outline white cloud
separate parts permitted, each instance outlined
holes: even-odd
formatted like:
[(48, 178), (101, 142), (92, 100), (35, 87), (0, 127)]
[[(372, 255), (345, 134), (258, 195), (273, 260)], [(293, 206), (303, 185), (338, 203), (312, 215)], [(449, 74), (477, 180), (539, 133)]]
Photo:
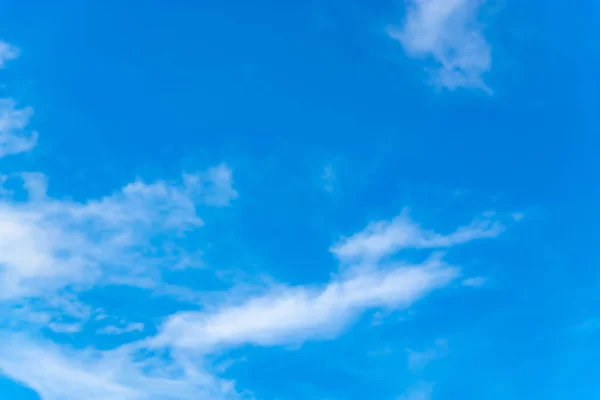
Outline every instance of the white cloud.
[(416, 223), (409, 218), (405, 212), (391, 221), (380, 221), (369, 224), (366, 229), (334, 245), (331, 250), (337, 257), (346, 262), (366, 261), (371, 262), (375, 261), (406, 248), (428, 249), (447, 248), (477, 239), (497, 237), (505, 228), (498, 222), (487, 219), (475, 220), (468, 225), (460, 228), (454, 232), (447, 235), (439, 234), (433, 231), (423, 229)]
[(136, 399), (141, 397), (137, 391), (117, 383), (114, 375), (117, 371), (107, 371), (97, 367), (93, 360), (79, 360), (75, 361), (64, 356), (55, 345), (48, 343), (41, 346), (21, 341), (5, 340), (0, 351), (0, 370), (7, 376), (33, 389), (45, 400), (55, 400), (83, 398), (94, 400), (106, 400), (110, 398), (129, 399)]
[(468, 87), (481, 89), (490, 92), (483, 80), (483, 75), (491, 69), (491, 50), (483, 35), (481, 26), (476, 19), (476, 15), (483, 0), (408, 0), (406, 16), (403, 26), (399, 29), (390, 29), (389, 35), (400, 42), (409, 56), (421, 58), (432, 58), (438, 66), (432, 73), (432, 84), (453, 90), (460, 87)]
[(85, 350), (71, 350), (46, 341), (34, 341), (13, 335), (0, 337), (0, 370), (4, 375), (33, 389), (39, 394), (42, 400), (151, 400), (201, 399), (230, 400), (241, 398), (235, 393), (232, 382), (216, 379), (193, 362), (182, 355), (175, 355), (171, 361), (162, 360), (159, 355), (142, 356), (134, 347), (126, 347), (106, 352), (89, 349)]
[(375, 271), (369, 270), (354, 271), (352, 275), (335, 280), (322, 288), (308, 287), (285, 287), (275, 289), (264, 295), (250, 298), (238, 305), (217, 308), (210, 312), (187, 312), (177, 314), (169, 318), (154, 341), (155, 345), (209, 351), (221, 347), (234, 347), (248, 343), (263, 346), (301, 343), (306, 340), (332, 337), (338, 334), (356, 317), (366, 309), (383, 307), (392, 308), (407, 307), (433, 290), (443, 287), (459, 275), (459, 270), (435, 258), (422, 265), (414, 266), (393, 266)]
[(482, 286), (487, 282), (487, 278), (483, 277), (471, 277), (463, 280), (462, 284), (465, 286), (474, 287), (480, 287)]
[[(0, 300), (2, 323), (14, 330), (0, 334), (0, 373), (37, 391), (43, 400), (67, 400), (150, 399), (163, 400), (207, 398), (222, 400), (238, 398), (231, 382), (219, 380), (182, 355), (165, 362), (162, 354), (144, 356), (125, 350), (102, 352), (95, 350), (70, 350), (45, 341), (37, 342), (17, 337), (16, 330), (36, 330), (43, 325), (56, 333), (69, 334), (82, 331), (92, 315), (91, 308), (78, 300), (76, 293), (99, 283), (157, 284), (160, 279), (160, 269), (167, 263), (181, 264), (181, 260), (174, 260), (161, 252), (162, 239), (171, 244), (174, 238), (203, 224), (197, 213), (198, 205), (223, 206), (228, 204), (239, 195), (232, 185), (232, 170), (224, 163), (195, 174), (185, 174), (181, 185), (160, 181), (149, 183), (138, 180), (105, 197), (82, 202), (52, 198), (47, 195), (47, 177), (40, 173), (21, 173), (0, 177), (1, 187), (9, 180), (18, 180), (27, 195), (26, 201), (13, 197), (20, 189), (10, 190), (0, 187)], [(0, 157), (27, 151), (34, 147), (38, 135), (25, 132), (32, 112), (30, 108), (18, 109), (11, 99), (0, 100)], [(134, 323), (119, 327), (107, 327), (99, 333), (108, 334), (143, 331), (143, 324)]]
[(18, 48), (9, 44), (9, 43), (0, 40), (0, 69), (4, 68), (6, 61), (14, 59), (18, 57), (20, 52)]
[[(202, 394), (216, 400), (234, 398), (232, 383), (219, 380), (198, 364), (206, 360), (203, 356), (220, 350), (249, 344), (263, 346), (299, 344), (307, 340), (329, 339), (338, 335), (366, 310), (383, 308), (391, 310), (408, 307), (434, 290), (444, 287), (459, 276), (459, 269), (443, 262), (440, 257), (434, 257), (420, 265), (412, 265), (381, 263), (377, 257), (368, 267), (363, 264), (353, 266), (324, 286), (273, 286), (262, 294), (237, 297), (235, 290), (226, 293), (224, 303), (205, 304), (204, 311), (178, 313), (167, 318), (156, 336), (130, 345), (128, 349), (105, 352), (90, 350), (75, 352), (49, 344), (24, 341), (14, 344), (0, 343), (0, 371), (36, 390), (44, 400), (107, 399), (151, 399), (197, 398)], [(101, 233), (108, 231), (111, 236), (124, 236), (128, 240), (118, 239), (119, 247), (130, 242), (133, 228), (142, 235), (133, 242), (141, 244), (154, 228), (196, 226), (199, 222), (195, 210), (181, 193), (188, 193), (185, 185), (174, 186), (159, 182), (149, 185), (138, 182), (106, 198), (94, 202), (78, 203), (53, 200), (39, 195), (21, 206), (33, 207), (28, 212), (44, 216), (53, 216), (49, 209), (63, 217), (59, 232), (73, 233), (76, 228), (84, 248), (90, 246), (90, 235), (98, 239), (102, 249), (107, 248), (111, 258), (128, 255), (102, 243), (107, 240)], [(466, 235), (461, 229), (447, 237), (416, 229), (425, 240), (450, 246), (481, 235), (471, 228)], [(420, 354), (414, 351), (412, 365), (422, 364), (431, 358), (430, 353)], [(135, 330), (132, 325), (99, 333), (114, 334)], [(77, 310), (77, 303), (68, 303), (74, 314), (81, 313), (89, 317), (90, 310)], [(172, 209), (177, 216), (177, 223), (161, 217)], [(428, 392), (421, 389), (408, 393), (416, 399)], [(401, 247), (393, 245), (385, 249), (387, 255)], [(138, 361), (139, 352), (153, 355)], [(76, 222), (86, 221), (84, 232)], [(79, 252), (80, 258), (88, 257), (88, 252)], [(59, 257), (48, 251), (46, 258)], [(380, 224), (391, 226), (397, 220)], [(168, 352), (170, 359), (162, 357), (163, 352)], [(105, 259), (96, 260), (92, 257), (91, 265)], [(34, 228), (41, 224), (35, 219)], [(10, 203), (11, 208), (20, 204)]]
[(239, 302), (207, 307), (206, 311), (180, 313), (170, 317), (161, 328), (158, 335), (153, 341), (153, 345), (197, 350), (201, 352), (210, 352), (216, 349), (251, 344), (263, 346), (297, 344), (307, 340), (329, 338), (337, 335), (365, 310), (383, 308), (395, 309), (409, 306), (433, 290), (446, 286), (460, 274), (458, 268), (445, 264), (437, 254), (421, 265), (390, 264), (380, 261), (406, 247), (427, 248), (446, 248), (480, 238), (496, 237), (504, 229), (499, 223), (489, 220), (476, 220), (448, 235), (422, 229), (404, 214), (390, 221), (382, 221), (369, 224), (366, 229), (333, 246), (332, 250), (346, 266), (343, 273), (324, 286), (275, 287), (260, 295), (250, 296)]
[[(23, 189), (29, 194), (26, 201), (13, 200), (14, 191), (3, 189), (7, 176), (0, 176), (0, 300), (5, 300), (39, 296), (46, 298), (60, 298), (55, 293), (69, 284), (80, 284), (84, 287), (103, 278), (118, 282), (151, 282), (156, 276), (161, 263), (174, 261), (161, 256), (160, 239), (169, 233), (173, 237), (203, 224), (197, 213), (197, 205), (225, 206), (239, 195), (233, 187), (232, 170), (225, 164), (221, 164), (195, 174), (184, 174), (180, 185), (161, 181), (148, 183), (138, 180), (103, 198), (81, 202), (49, 198), (47, 194), (47, 179), (43, 173), (20, 173), (7, 178), (21, 178)], [(0, 157), (27, 151), (36, 146), (37, 134), (25, 132), (32, 113), (32, 108), (18, 108), (12, 99), (0, 99)], [(18, 55), (17, 49), (0, 41), (0, 63)]]
[(152, 277), (162, 260), (160, 254), (153, 256), (152, 251), (156, 252), (156, 243), (149, 245), (152, 239), (159, 239), (167, 233), (177, 234), (202, 226), (202, 220), (197, 216), (196, 204), (203, 201), (205, 194), (211, 199), (215, 192), (209, 188), (207, 193), (196, 189), (192, 193), (187, 185), (176, 185), (161, 181), (147, 184), (139, 180), (127, 185), (111, 195), (100, 199), (81, 202), (48, 198), (45, 193), (46, 183), (45, 177), (39, 173), (22, 175), (24, 186), (29, 192), (29, 200), (23, 203), (6, 198), (0, 199), (0, 299), (6, 299), (46, 294), (72, 283), (89, 284), (110, 275), (110, 279), (133, 282), (137, 279)]
[(42, 200), (46, 198), (48, 182), (47, 183), (47, 178), (44, 174), (36, 172), (23, 172), (18, 174), (22, 180), (23, 184), (23, 188), (27, 191), (29, 198), (33, 201), (38, 201)]
[(0, 99), (0, 158), (11, 155), (29, 151), (37, 144), (37, 132), (29, 133), (25, 131), (33, 111), (31, 108), (17, 108), (15, 102), (11, 99)]
[(112, 325), (106, 326), (96, 332), (99, 334), (110, 335), (118, 335), (126, 333), (139, 332), (144, 332), (144, 323), (130, 323), (122, 327)]

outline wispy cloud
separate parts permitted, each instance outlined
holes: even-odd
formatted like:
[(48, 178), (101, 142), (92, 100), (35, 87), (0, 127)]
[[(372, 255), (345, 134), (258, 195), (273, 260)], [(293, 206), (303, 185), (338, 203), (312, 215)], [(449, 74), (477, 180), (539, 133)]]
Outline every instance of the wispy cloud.
[(447, 353), (448, 347), (447, 341), (443, 339), (437, 339), (434, 344), (434, 346), (423, 351), (416, 351), (411, 349), (407, 349), (408, 357), (408, 363), (409, 367), (413, 372), (417, 372), (422, 370), (426, 367), (433, 361), (442, 357)]
[(15, 154), (29, 151), (37, 144), (37, 132), (28, 133), (26, 129), (33, 111), (31, 108), (17, 108), (13, 99), (0, 99), (0, 158)]
[(77, 398), (100, 399), (116, 398), (125, 399), (133, 399), (140, 398), (139, 392), (118, 383), (114, 374), (119, 370), (110, 371), (100, 367), (90, 358), (76, 360), (61, 354), (57, 346), (47, 342), (42, 346), (27, 342), (8, 339), (3, 341), (2, 349), (0, 351), (0, 370), (6, 375), (19, 382), (23, 383), (37, 392), (45, 400), (73, 399)]
[(334, 168), (333, 161), (324, 167), (320, 177), (323, 185), (324, 190), (329, 193), (333, 193), (336, 178), (336, 174)]
[[(14, 327), (29, 327), (36, 331), (44, 326), (57, 333), (74, 333), (83, 330), (85, 322), (93, 316), (94, 312), (91, 307), (79, 300), (76, 294), (68, 291), (54, 291), (50, 290), (41, 297), (31, 298), (10, 298), (4, 299), (11, 307), (7, 321), (2, 321), (10, 324)], [(0, 304), (4, 303), (0, 299)], [(0, 317), (5, 317), (1, 313)]]
[(129, 400), (155, 399), (160, 400), (197, 399), (233, 400), (243, 398), (234, 391), (232, 382), (218, 379), (203, 369), (196, 363), (182, 355), (174, 355), (171, 360), (166, 360), (157, 355), (142, 355), (134, 348), (125, 347), (105, 352), (91, 349), (83, 350), (74, 350), (59, 346), (47, 341), (32, 341), (14, 335), (10, 337), (0, 337), (0, 371), (5, 375), (35, 390), (43, 400), (106, 400), (110, 399)]
[(462, 284), (465, 286), (474, 287), (480, 287), (482, 286), (487, 282), (487, 278), (483, 277), (471, 277), (463, 280)]
[(483, 79), (484, 74), (491, 69), (491, 50), (483, 35), (481, 24), (477, 22), (476, 15), (483, 1), (479, 0), (408, 0), (405, 20), (401, 28), (393, 28), (389, 30), (390, 36), (400, 42), (409, 56), (420, 58), (431, 58), (438, 66), (430, 71), (432, 75), (431, 83), (435, 85), (453, 90), (462, 87), (476, 88), (491, 92)]
[(446, 264), (437, 254), (421, 265), (412, 265), (384, 262), (383, 258), (408, 247), (435, 249), (446, 248), (480, 238), (496, 237), (504, 228), (497, 222), (488, 219), (478, 220), (447, 235), (423, 229), (404, 213), (390, 221), (382, 221), (369, 224), (366, 229), (336, 244), (331, 249), (345, 266), (343, 273), (324, 286), (277, 286), (260, 295), (240, 300), (233, 304), (227, 303), (208, 306), (208, 311), (180, 313), (170, 317), (161, 328), (159, 334), (153, 341), (153, 345), (191, 349), (195, 349), (201, 352), (210, 352), (220, 348), (235, 347), (247, 344), (266, 346), (296, 344), (309, 340), (328, 338), (339, 335), (353, 320), (366, 310), (382, 308), (395, 309), (407, 307), (434, 290), (446, 286), (459, 275), (459, 268)]
[(337, 335), (356, 317), (366, 309), (383, 307), (394, 308), (407, 307), (433, 290), (445, 286), (459, 275), (459, 270), (435, 258), (422, 265), (414, 266), (389, 266), (387, 270), (371, 271), (359, 271), (348, 277), (333, 281), (323, 288), (307, 287), (287, 287), (277, 288), (264, 295), (248, 299), (238, 305), (220, 307), (211, 312), (193, 312), (181, 313), (170, 317), (155, 340), (156, 345), (167, 345), (182, 348), (195, 348), (205, 352), (220, 347), (233, 347), (249, 343), (263, 346), (301, 343), (306, 340), (324, 338)]
[(524, 217), (525, 219), (525, 214), (521, 212), (516, 212), (511, 215), (514, 221), (517, 222), (521, 221)]
[[(206, 304), (203, 311), (177, 313), (168, 317), (155, 336), (109, 352), (102, 352), (92, 349), (75, 351), (43, 342), (3, 338), (0, 354), (0, 369), (6, 375), (36, 390), (44, 400), (101, 399), (109, 398), (132, 399), (176, 399), (197, 398), (202, 395), (215, 400), (235, 398), (233, 383), (217, 379), (203, 364), (204, 356), (221, 350), (245, 345), (270, 346), (300, 344), (305, 341), (332, 338), (339, 335), (365, 310), (383, 308), (391, 310), (408, 307), (434, 290), (443, 288), (460, 275), (459, 269), (434, 256), (423, 264), (413, 265), (376, 261), (367, 268), (357, 264), (324, 286), (272, 286), (258, 295), (243, 294), (240, 298), (235, 291), (225, 293), (221, 302)], [(117, 241), (120, 249), (134, 238), (136, 243), (141, 243), (154, 231), (147, 226), (158, 228), (196, 226), (199, 220), (187, 196), (180, 197), (187, 185), (175, 186), (159, 182), (150, 185), (138, 182), (102, 199), (82, 204), (49, 199), (40, 195), (26, 204), (34, 216), (54, 216), (46, 210), (59, 210), (64, 222), (59, 232), (76, 233), (84, 248), (91, 246), (89, 232), (98, 239), (102, 249), (107, 249), (112, 260), (128, 255), (103, 243), (106, 238), (92, 228), (97, 225), (117, 236), (126, 238)], [(434, 357), (426, 351), (422, 354), (415, 352), (411, 355), (413, 365), (423, 364)], [(114, 327), (98, 333), (113, 334), (136, 330), (142, 326), (130, 325), (122, 328)], [(463, 242), (467, 239), (439, 239), (437, 234), (430, 232), (431, 237), (447, 246)], [(46, 261), (57, 257), (52, 245), (40, 252)], [(430, 393), (420, 387), (408, 393), (411, 400)], [(103, 264), (109, 260), (92, 258), (88, 265)], [(177, 224), (167, 219), (162, 214), (177, 214)], [(385, 249), (386, 254), (402, 248), (395, 245)], [(143, 235), (135, 238), (125, 224)], [(88, 258), (88, 253), (79, 251), (77, 260)], [(45, 271), (34, 263), (32, 268), (37, 274)], [(82, 217), (86, 221), (85, 228), (76, 224)], [(33, 219), (33, 232), (40, 221)], [(46, 187), (37, 180), (36, 188)], [(390, 222), (381, 222), (385, 226), (394, 225)], [(471, 239), (480, 235), (467, 234)], [(60, 258), (55, 262), (65, 262)]]
[(102, 328), (97, 331), (98, 334), (109, 335), (118, 335), (126, 333), (143, 332), (145, 327), (143, 323), (129, 323), (124, 326), (109, 325)]
[(231, 168), (226, 163), (222, 163), (210, 168), (206, 171), (190, 174), (185, 173), (183, 176), (184, 182), (186, 188), (192, 196), (199, 196), (200, 200), (207, 205), (219, 207), (227, 206), (238, 197), (238, 193), (233, 187), (233, 176)]
[[(10, 198), (0, 198), (0, 266), (0, 299), (37, 295), (61, 288), (70, 283), (89, 284), (110, 275), (112, 280), (150, 277), (163, 260), (147, 252), (150, 241), (159, 239), (167, 233), (181, 233), (201, 226), (203, 222), (197, 214), (197, 204), (209, 199), (208, 203), (213, 204), (213, 196), (220, 191), (220, 186), (209, 181), (200, 188), (186, 182), (179, 185), (160, 181), (149, 183), (138, 180), (103, 198), (84, 202), (48, 198), (45, 193), (46, 179), (42, 174), (21, 174), (23, 185), (30, 195), (26, 202), (15, 201)], [(212, 168), (205, 175), (211, 177)]]
[(56, 333), (76, 333), (81, 331), (82, 329), (82, 324), (80, 323), (69, 323), (51, 322), (48, 326), (49, 329)]
[[(33, 113), (33, 109), (29, 107), (22, 108), (18, 108), (14, 100), (9, 98), (0, 99), (0, 158), (24, 152), (30, 151), (37, 143), (37, 132), (27, 132), (26, 128)], [(0, 69), (4, 68), (7, 61), (17, 58), (19, 55), (19, 49), (3, 41), (0, 41)]]
[(0, 41), (0, 69), (4, 68), (6, 62), (10, 60), (14, 59), (18, 57), (20, 52), (18, 48), (4, 41)]
[[(130, 263), (138, 254), (137, 250), (152, 234), (165, 229), (181, 229), (202, 224), (196, 215), (194, 203), (178, 189), (161, 182), (146, 184), (138, 181), (125, 187), (121, 191), (100, 200), (83, 203), (40, 198), (40, 192), (34, 192), (31, 201), (21, 203), (8, 200), (0, 201), (0, 264), (5, 267), (0, 271), (3, 298), (34, 295), (60, 288), (69, 283), (88, 283), (99, 278), (103, 268), (108, 268), (117, 273), (119, 269), (133, 267)], [(135, 275), (136, 271), (132, 269), (124, 272)]]
[(424, 249), (447, 248), (477, 239), (497, 237), (504, 229), (500, 222), (487, 219), (477, 219), (449, 234), (445, 235), (421, 228), (418, 224), (411, 220), (406, 211), (399, 216), (390, 221), (380, 221), (371, 223), (362, 231), (334, 245), (331, 250), (337, 257), (346, 262), (355, 262), (360, 261), (373, 262), (406, 248), (417, 248)]

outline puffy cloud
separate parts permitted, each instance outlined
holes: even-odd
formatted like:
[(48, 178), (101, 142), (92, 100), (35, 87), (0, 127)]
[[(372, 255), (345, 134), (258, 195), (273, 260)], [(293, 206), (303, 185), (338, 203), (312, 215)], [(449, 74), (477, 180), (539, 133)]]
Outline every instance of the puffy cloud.
[(430, 230), (426, 230), (422, 228), (408, 217), (406, 211), (399, 216), (390, 221), (380, 221), (371, 223), (362, 231), (334, 245), (331, 250), (337, 257), (346, 262), (364, 261), (371, 262), (375, 261), (406, 248), (428, 249), (447, 248), (476, 239), (496, 237), (505, 229), (499, 222), (488, 219), (474, 220), (469, 225), (462, 227), (447, 235), (443, 235)]
[[(29, 151), (37, 144), (37, 133), (33, 132), (29, 133), (25, 131), (33, 111), (31, 108), (18, 108), (13, 99), (0, 99), (0, 158), (15, 154)], [(2, 57), (0, 54), (0, 67), (1, 65)]]
[(476, 20), (476, 14), (482, 2), (481, 0), (408, 0), (407, 12), (403, 26), (399, 29), (389, 29), (390, 36), (400, 42), (409, 56), (423, 58), (431, 58), (439, 65), (432, 73), (432, 84), (453, 90), (460, 87), (468, 87), (481, 89), (490, 92), (483, 80), (483, 75), (491, 69), (491, 50), (482, 33), (482, 27)]

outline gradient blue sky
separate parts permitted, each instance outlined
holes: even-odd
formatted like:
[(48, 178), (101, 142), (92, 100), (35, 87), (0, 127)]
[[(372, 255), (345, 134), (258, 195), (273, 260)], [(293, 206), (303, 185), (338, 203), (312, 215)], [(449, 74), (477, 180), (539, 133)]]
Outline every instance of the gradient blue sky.
[(15, 400), (237, 400), (353, 399), (440, 400), (600, 398), (597, 368), (600, 334), (599, 247), (600, 161), (598, 5), (591, 2), (489, 0), (323, 1), (73, 1), (0, 0), (0, 398)]

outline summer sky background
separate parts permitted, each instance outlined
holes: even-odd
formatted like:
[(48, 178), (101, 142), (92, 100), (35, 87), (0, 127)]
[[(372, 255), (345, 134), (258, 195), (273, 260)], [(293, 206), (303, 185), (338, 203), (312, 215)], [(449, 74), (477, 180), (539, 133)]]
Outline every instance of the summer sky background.
[(397, 400), (600, 398), (597, 361), (600, 356), (599, 159), (598, 5), (592, 2), (490, 0), (322, 1), (64, 1), (0, 0), (0, 398), (17, 400), (198, 399), (384, 399)]

